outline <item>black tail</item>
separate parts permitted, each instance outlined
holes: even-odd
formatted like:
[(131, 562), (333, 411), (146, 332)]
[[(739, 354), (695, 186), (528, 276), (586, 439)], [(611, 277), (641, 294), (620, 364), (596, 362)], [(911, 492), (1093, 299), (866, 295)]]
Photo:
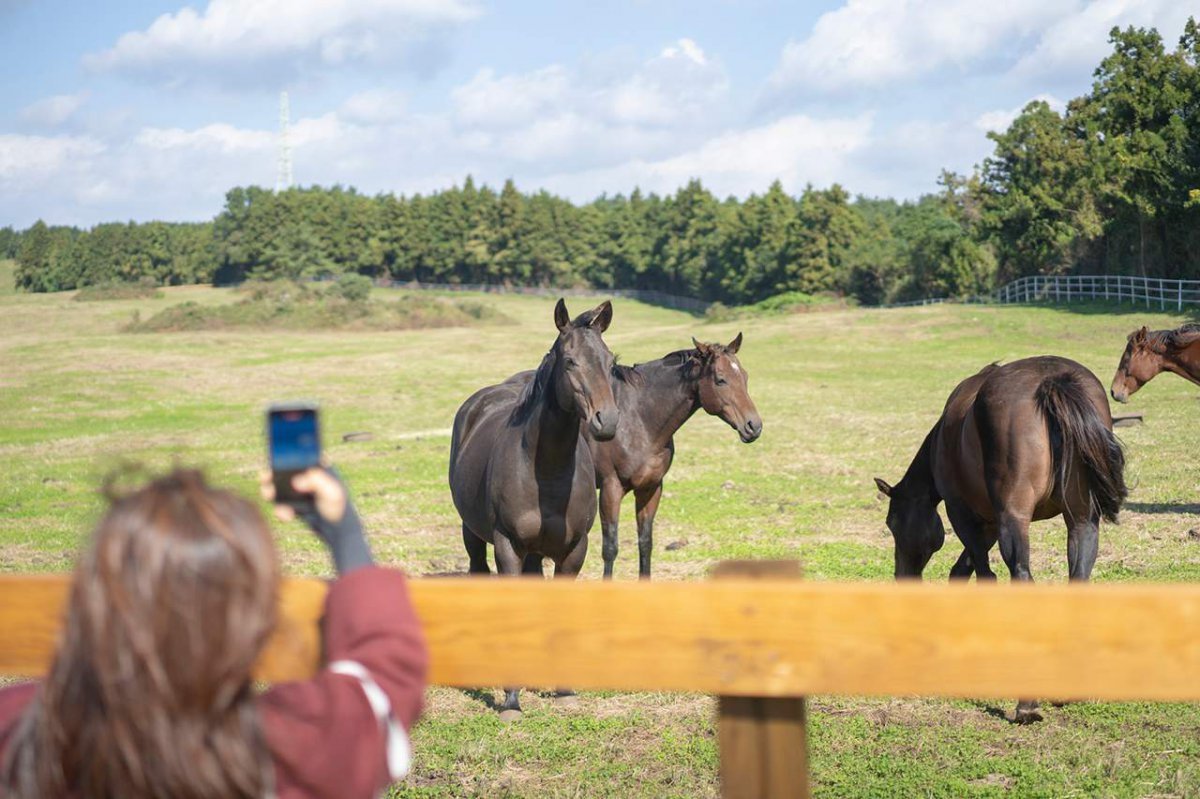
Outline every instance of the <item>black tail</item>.
[(1121, 446), (1109, 427), (1104, 424), (1088, 396), (1086, 387), (1076, 375), (1062, 374), (1044, 379), (1036, 393), (1036, 401), (1049, 427), (1056, 477), (1060, 486), (1067, 486), (1068, 469), (1072, 459), (1067, 455), (1073, 451), (1084, 464), (1092, 501), (1107, 521), (1114, 522), (1127, 493), (1123, 474), (1125, 458)]

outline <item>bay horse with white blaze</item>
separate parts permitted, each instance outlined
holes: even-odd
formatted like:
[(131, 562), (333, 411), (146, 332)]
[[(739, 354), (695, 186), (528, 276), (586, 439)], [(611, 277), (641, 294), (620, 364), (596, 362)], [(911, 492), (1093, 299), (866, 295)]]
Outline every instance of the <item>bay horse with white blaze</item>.
[(618, 550), (618, 524), (621, 501), (630, 490), (635, 494), (639, 556), (639, 577), (650, 578), (654, 520), (661, 497), (663, 481), (674, 460), (674, 434), (700, 409), (727, 422), (738, 434), (743, 443), (753, 443), (762, 434), (763, 422), (748, 391), (748, 375), (737, 357), (743, 338), (740, 332), (728, 345), (700, 343), (693, 338), (694, 349), (674, 352), (659, 359), (629, 367), (617, 366), (614, 390), (620, 413), (617, 436), (608, 441), (590, 441), (596, 472), (603, 540), (604, 578), (611, 579)]
[[(965, 550), (951, 570), (951, 578), (996, 579), (987, 557), (996, 541), (1013, 580), (1031, 581), (1028, 529), (1030, 522), (1062, 515), (1067, 526), (1069, 575), (1072, 580), (1088, 580), (1097, 556), (1100, 518), (1114, 522), (1127, 493), (1123, 477), (1124, 454), (1112, 431), (1112, 419), (1102, 383), (1082, 365), (1062, 357), (1040, 356), (987, 367), (958, 385), (948, 399), (941, 417), (929, 432), (902, 480), (894, 486), (876, 477), (877, 487), (890, 498), (887, 523), (895, 541), (895, 577), (920, 577), (931, 556), (944, 545), (945, 531), (936, 506), (944, 501), (947, 515)], [(1036, 700), (1022, 700), (1017, 706), (1016, 721), (1024, 723), (1041, 719)]]
[(1173, 330), (1150, 331), (1144, 326), (1128, 335), (1126, 347), (1118, 366), (1111, 385), (1111, 396), (1119, 402), (1124, 403), (1147, 382), (1163, 371), (1173, 372), (1200, 386), (1200, 323), (1190, 323)]

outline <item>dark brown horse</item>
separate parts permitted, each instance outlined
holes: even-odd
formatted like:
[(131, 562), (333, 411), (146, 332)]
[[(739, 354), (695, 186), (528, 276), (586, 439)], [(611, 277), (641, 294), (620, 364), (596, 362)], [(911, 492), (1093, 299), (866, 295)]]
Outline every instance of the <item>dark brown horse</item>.
[[(1100, 517), (1114, 522), (1126, 494), (1123, 451), (1112, 432), (1111, 415), (1102, 385), (1084, 366), (1067, 359), (1046, 355), (988, 367), (958, 385), (901, 481), (894, 486), (876, 477), (877, 487), (890, 498), (887, 523), (895, 541), (895, 577), (919, 577), (932, 555), (942, 547), (946, 535), (936, 506), (944, 501), (947, 515), (965, 550), (951, 570), (951, 577), (968, 577), (974, 571), (980, 579), (996, 579), (988, 564), (988, 553), (996, 541), (1013, 580), (1030, 580), (1028, 530), (1030, 522), (1062, 515), (1067, 526), (1069, 575), (1072, 580), (1088, 580), (1097, 556)], [(1040, 720), (1036, 701), (1022, 700), (1017, 706), (1017, 722)]]
[[(595, 466), (603, 539), (604, 577), (611, 579), (618, 548), (618, 523), (621, 501), (631, 491), (635, 493), (639, 551), (639, 573), (642, 578), (650, 578), (653, 524), (661, 496), (663, 479), (673, 463), (674, 435), (698, 409), (720, 418), (737, 431), (744, 444), (754, 442), (762, 433), (762, 420), (748, 392), (748, 375), (737, 357), (743, 338), (741, 333), (728, 345), (700, 343), (693, 338), (694, 349), (672, 352), (662, 358), (630, 367), (617, 365), (614, 372), (614, 392), (619, 410), (618, 434), (606, 442), (588, 438)], [(530, 371), (509, 378), (513, 383), (524, 384), (533, 377)], [(538, 566), (528, 562), (526, 572), (536, 572)]]
[[(508, 382), (477, 391), (460, 408), (454, 420), (448, 476), (454, 503), (462, 519), (462, 533), (472, 573), (487, 573), (486, 544), (493, 543), (498, 571), (506, 575), (520, 574), (526, 556), (534, 552), (554, 560), (557, 576), (574, 577), (582, 567), (587, 548), (587, 535), (594, 521), (597, 507), (594, 466), (581, 424), (598, 440), (611, 439), (617, 430), (618, 410), (610, 384), (615, 359), (601, 337), (612, 319), (612, 305), (607, 301), (571, 321), (563, 300), (559, 299), (553, 317), (560, 333), (530, 382), (523, 386)], [(507, 689), (503, 711), (520, 712), (517, 689)]]
[(1126, 347), (1111, 384), (1111, 396), (1119, 402), (1125, 402), (1147, 382), (1163, 371), (1173, 372), (1196, 384), (1200, 384), (1200, 324), (1192, 323), (1173, 330), (1150, 331), (1144, 326), (1129, 335)]

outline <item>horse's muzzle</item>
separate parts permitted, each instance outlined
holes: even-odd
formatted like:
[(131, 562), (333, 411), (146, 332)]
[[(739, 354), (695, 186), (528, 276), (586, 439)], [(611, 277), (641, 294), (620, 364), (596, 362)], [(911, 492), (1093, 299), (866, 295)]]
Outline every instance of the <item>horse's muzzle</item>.
[(597, 441), (605, 441), (610, 440), (616, 435), (618, 416), (618, 412), (614, 409), (604, 411), (597, 411), (593, 413), (589, 421), (589, 428), (592, 435)]
[(759, 438), (762, 432), (763, 426), (761, 419), (755, 418), (749, 418), (738, 430), (742, 443), (751, 443)]

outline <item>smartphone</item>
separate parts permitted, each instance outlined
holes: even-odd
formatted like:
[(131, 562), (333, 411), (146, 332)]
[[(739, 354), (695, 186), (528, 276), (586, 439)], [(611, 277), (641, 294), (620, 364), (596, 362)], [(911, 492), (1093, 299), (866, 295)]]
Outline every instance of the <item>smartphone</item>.
[(319, 465), (321, 454), (317, 404), (308, 402), (274, 403), (267, 410), (267, 433), (269, 458), (276, 494), (276, 503), (298, 503), (307, 501), (311, 498), (294, 490), (291, 484), (292, 477), (298, 473)]

